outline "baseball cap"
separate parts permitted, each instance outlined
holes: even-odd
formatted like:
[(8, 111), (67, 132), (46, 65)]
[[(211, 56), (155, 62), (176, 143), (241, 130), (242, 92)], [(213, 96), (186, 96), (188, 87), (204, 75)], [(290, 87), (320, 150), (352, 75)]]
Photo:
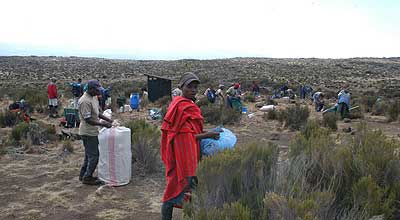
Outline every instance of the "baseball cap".
[(88, 89), (90, 88), (94, 88), (100, 90), (101, 86), (98, 80), (89, 80), (87, 84), (88, 84)]

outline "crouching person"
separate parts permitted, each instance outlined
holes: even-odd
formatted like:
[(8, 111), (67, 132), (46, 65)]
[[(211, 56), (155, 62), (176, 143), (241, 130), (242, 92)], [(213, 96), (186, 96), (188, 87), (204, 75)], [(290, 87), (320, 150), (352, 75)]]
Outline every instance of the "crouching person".
[[(100, 113), (99, 102), (96, 95), (99, 95), (101, 86), (97, 80), (90, 80), (87, 85), (88, 85), (88, 89), (78, 101), (79, 105), (79, 113), (81, 122), (79, 128), (79, 133), (82, 139), (85, 150), (85, 156), (83, 164), (80, 172), (79, 179), (83, 184), (94, 185), (100, 185), (103, 183), (97, 177), (93, 177), (93, 174), (97, 166), (99, 158), (99, 151), (98, 147), (99, 143), (98, 138), (99, 131), (97, 126), (101, 126), (105, 127), (110, 128), (113, 121), (104, 116)], [(105, 120), (104, 122), (100, 122), (98, 118)]]
[(179, 86), (182, 91), (182, 96), (178, 96), (174, 98), (169, 106), (161, 127), (162, 134), (161, 147), (161, 156), (166, 168), (166, 181), (167, 183), (162, 200), (161, 217), (162, 220), (168, 220), (172, 219), (173, 207), (181, 207), (183, 200), (189, 199), (191, 190), (195, 188), (197, 184), (196, 171), (198, 163), (200, 159), (200, 149), (199, 140), (205, 138), (210, 138), (219, 139), (219, 132), (203, 132), (203, 117), (200, 109), (195, 103), (195, 96), (198, 91), (199, 79), (194, 73), (186, 73), (180, 78)]

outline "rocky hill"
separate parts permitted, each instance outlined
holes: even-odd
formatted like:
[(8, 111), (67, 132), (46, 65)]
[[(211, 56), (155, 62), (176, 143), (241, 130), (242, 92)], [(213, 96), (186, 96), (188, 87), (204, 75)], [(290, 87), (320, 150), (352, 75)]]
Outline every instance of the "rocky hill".
[(97, 78), (107, 83), (130, 80), (135, 81), (146, 81), (144, 74), (149, 74), (168, 77), (176, 81), (182, 73), (188, 71), (196, 72), (205, 83), (232, 83), (236, 81), (247, 82), (257, 80), (263, 85), (276, 84), (283, 81), (288, 81), (294, 83), (307, 83), (323, 89), (337, 89), (343, 80), (349, 81), (354, 90), (379, 90), (389, 94), (398, 93), (400, 85), (400, 58), (363, 58), (341, 59), (285, 59), (263, 58), (241, 58), (206, 60), (146, 61), (72, 57), (39, 57), (35, 56), (21, 57), (13, 56), (11, 57), (0, 57), (0, 87), (6, 87), (13, 86), (17, 83), (34, 86), (46, 83), (50, 77), (55, 77), (61, 82), (69, 82), (79, 78), (86, 79)]

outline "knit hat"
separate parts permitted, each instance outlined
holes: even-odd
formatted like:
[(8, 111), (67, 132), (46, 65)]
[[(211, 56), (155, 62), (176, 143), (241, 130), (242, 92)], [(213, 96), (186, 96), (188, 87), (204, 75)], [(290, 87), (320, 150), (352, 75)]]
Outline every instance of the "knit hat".
[(183, 88), (184, 86), (189, 84), (194, 81), (197, 81), (199, 84), (200, 82), (199, 78), (193, 73), (191, 72), (187, 72), (183, 74), (179, 82), (179, 88)]

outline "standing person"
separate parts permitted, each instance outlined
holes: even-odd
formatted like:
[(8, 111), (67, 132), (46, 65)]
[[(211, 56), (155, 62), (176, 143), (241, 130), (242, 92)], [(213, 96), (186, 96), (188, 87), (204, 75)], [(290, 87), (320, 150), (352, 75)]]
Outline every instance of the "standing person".
[(76, 109), (78, 109), (78, 103), (79, 99), (83, 94), (82, 78), (81, 80), (79, 77), (78, 81), (70, 84), (72, 88), (73, 99), (74, 105), (73, 107)]
[(218, 90), (216, 92), (216, 97), (218, 101), (218, 104), (221, 105), (224, 103), (225, 97), (224, 92), (223, 92), (225, 88), (226, 87), (222, 84), (221, 83), (218, 87)]
[(204, 93), (204, 97), (205, 95), (210, 103), (215, 103), (216, 97), (216, 92), (211, 84), (210, 87), (208, 87)]
[(257, 97), (259, 96), (260, 92), (260, 88), (256, 81), (253, 81), (252, 90), (254, 96)]
[(56, 78), (52, 77), (50, 80), (50, 81), (47, 86), (48, 102), (49, 112), (50, 110), (49, 115), (51, 117), (57, 117), (57, 112), (58, 102), (57, 98), (58, 98), (56, 82)]
[(178, 96), (182, 96), (182, 90), (180, 88), (176, 88), (171, 92), (172, 98), (174, 98)]
[[(98, 138), (99, 131), (97, 126), (101, 126), (109, 128), (111, 127), (112, 120), (104, 116), (100, 112), (99, 102), (96, 96), (100, 94), (100, 90), (101, 84), (96, 80), (91, 80), (87, 83), (88, 89), (79, 100), (79, 114), (80, 118), (79, 135), (81, 136), (85, 150), (85, 155), (84, 162), (81, 168), (80, 172), (79, 179), (83, 184), (94, 185), (99, 185), (103, 183), (97, 177), (93, 177), (93, 174), (97, 166), (99, 158), (99, 152), (98, 147), (99, 143)], [(100, 123), (99, 118), (105, 121)]]
[(240, 84), (238, 83), (236, 83), (228, 89), (226, 93), (227, 99), (227, 107), (233, 108), (232, 101), (234, 99), (239, 99), (240, 101), (240, 96), (241, 94), (240, 89)]
[(182, 90), (182, 96), (178, 96), (174, 98), (169, 106), (161, 127), (162, 134), (161, 147), (161, 157), (165, 165), (166, 171), (166, 181), (167, 183), (162, 200), (161, 217), (162, 220), (168, 220), (172, 219), (173, 208), (182, 204), (185, 194), (197, 185), (196, 171), (198, 163), (200, 159), (200, 151), (199, 140), (206, 138), (219, 138), (219, 132), (203, 132), (203, 117), (200, 109), (195, 103), (195, 97), (198, 91), (199, 79), (195, 74), (190, 72), (183, 74), (178, 85)]

